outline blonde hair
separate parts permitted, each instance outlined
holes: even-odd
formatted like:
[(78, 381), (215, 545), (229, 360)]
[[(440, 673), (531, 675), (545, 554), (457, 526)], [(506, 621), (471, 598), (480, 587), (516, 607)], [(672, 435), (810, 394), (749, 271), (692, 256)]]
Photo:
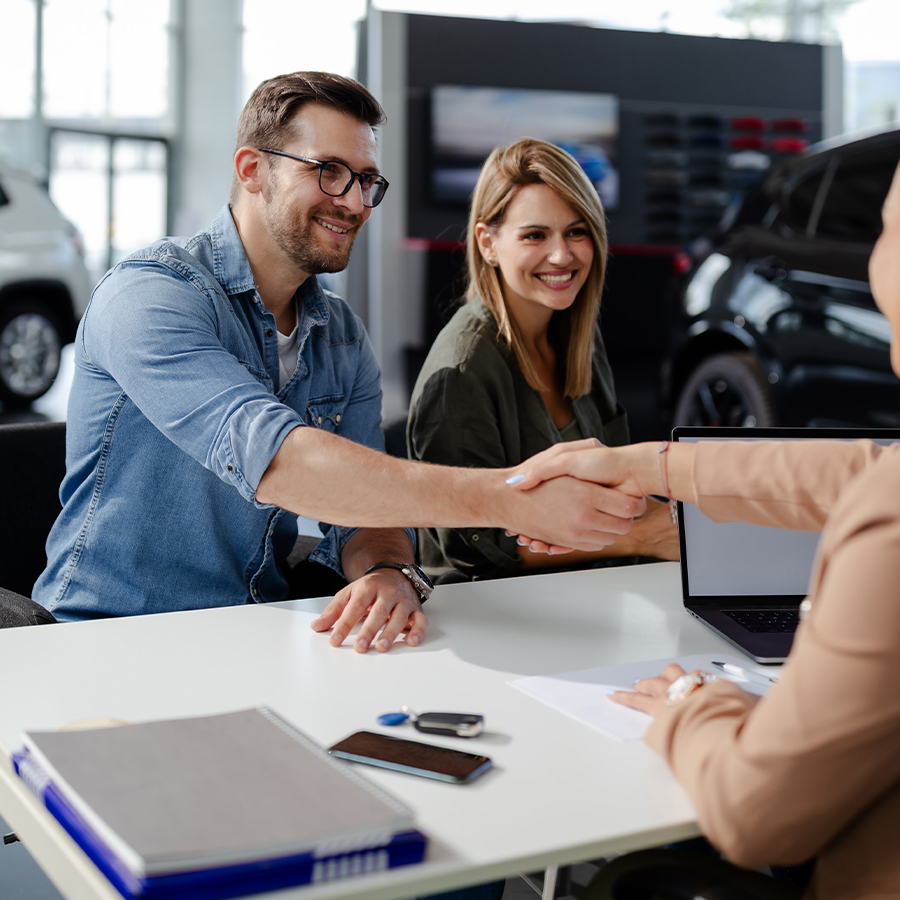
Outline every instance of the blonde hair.
[(546, 390), (529, 355), (515, 321), (510, 317), (503, 294), (498, 269), (487, 264), (480, 251), (474, 233), (479, 222), (493, 231), (502, 225), (510, 205), (522, 187), (532, 184), (546, 184), (585, 221), (594, 249), (592, 265), (586, 281), (571, 307), (553, 314), (558, 333), (565, 349), (565, 396), (575, 399), (588, 393), (591, 387), (594, 335), (604, 282), (608, 248), (605, 215), (596, 189), (573, 157), (557, 146), (535, 138), (523, 138), (506, 147), (495, 148), (482, 167), (472, 198), (467, 233), (468, 303), (479, 298), (495, 317), (501, 337), (507, 342), (523, 375), (530, 386), (539, 391)]

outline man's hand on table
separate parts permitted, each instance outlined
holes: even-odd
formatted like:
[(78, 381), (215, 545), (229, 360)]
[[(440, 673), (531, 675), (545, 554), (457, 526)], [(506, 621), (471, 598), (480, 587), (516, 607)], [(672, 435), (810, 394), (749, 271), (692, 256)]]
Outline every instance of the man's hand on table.
[(387, 652), (401, 633), (406, 632), (406, 644), (417, 647), (425, 634), (427, 622), (418, 594), (406, 576), (394, 569), (384, 568), (360, 577), (338, 592), (319, 618), (312, 623), (313, 631), (322, 632), (332, 629), (330, 641), (333, 647), (341, 646), (356, 623), (364, 621), (354, 641), (354, 649), (363, 654), (372, 646), (380, 652)]

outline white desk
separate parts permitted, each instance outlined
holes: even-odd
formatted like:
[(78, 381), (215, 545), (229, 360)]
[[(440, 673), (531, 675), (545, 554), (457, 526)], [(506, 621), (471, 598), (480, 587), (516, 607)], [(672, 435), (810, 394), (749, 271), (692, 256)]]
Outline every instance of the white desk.
[(269, 895), (273, 898), (406, 898), (685, 838), (698, 833), (691, 805), (661, 760), (642, 744), (619, 743), (525, 695), (505, 682), (518, 675), (553, 673), (622, 662), (728, 650), (728, 646), (683, 612), (677, 563), (656, 564), (439, 587), (426, 608), (431, 623), (424, 643), (417, 649), (396, 646), (389, 654), (356, 654), (349, 646), (335, 650), (308, 626), (325, 601), (302, 601), (0, 631), (0, 681), (5, 687), (0, 713), (0, 813), (69, 900), (115, 900), (120, 897), (12, 773), (8, 757), (24, 729), (53, 729), (68, 721), (101, 716), (135, 721), (212, 713), (268, 704), (326, 747), (360, 729), (381, 730), (375, 716), (401, 707), (484, 713), (488, 732), (474, 742), (420, 735), (407, 726), (389, 733), (480, 751), (494, 758), (494, 769), (468, 786), (455, 786), (367, 767), (360, 770), (411, 806), (430, 841), (427, 861), (422, 865)]

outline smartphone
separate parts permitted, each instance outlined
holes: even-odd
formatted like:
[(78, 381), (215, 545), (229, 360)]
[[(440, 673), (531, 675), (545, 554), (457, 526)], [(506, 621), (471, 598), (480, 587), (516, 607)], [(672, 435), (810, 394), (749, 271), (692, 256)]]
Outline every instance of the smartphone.
[(453, 749), (449, 749), (411, 740), (397, 738), (377, 733), (361, 731), (335, 744), (329, 750), (334, 756), (352, 761), (458, 784), (470, 782), (491, 767), (492, 761), (488, 757)]

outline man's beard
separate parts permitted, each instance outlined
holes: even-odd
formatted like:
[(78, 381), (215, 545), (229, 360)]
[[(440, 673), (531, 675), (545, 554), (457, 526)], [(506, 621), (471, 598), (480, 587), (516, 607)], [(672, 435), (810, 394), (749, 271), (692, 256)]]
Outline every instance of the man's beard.
[(295, 265), (308, 275), (313, 275), (343, 271), (348, 265), (353, 243), (359, 227), (359, 217), (346, 215), (330, 208), (325, 217), (332, 221), (339, 221), (350, 230), (346, 244), (329, 248), (323, 242), (319, 232), (327, 229), (313, 221), (316, 209), (299, 212), (292, 215), (268, 201), (265, 206), (265, 219), (270, 235)]

